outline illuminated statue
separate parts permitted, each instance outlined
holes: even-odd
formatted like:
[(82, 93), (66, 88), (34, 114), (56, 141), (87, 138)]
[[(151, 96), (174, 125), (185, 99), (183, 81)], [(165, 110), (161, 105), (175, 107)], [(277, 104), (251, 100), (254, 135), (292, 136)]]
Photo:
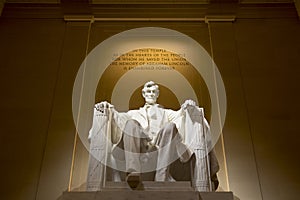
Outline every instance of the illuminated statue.
[[(126, 180), (129, 186), (134, 189), (138, 187), (142, 181), (141, 174), (145, 172), (155, 171), (155, 176), (154, 181), (175, 181), (170, 172), (170, 167), (173, 162), (178, 159), (183, 163), (191, 162), (193, 174), (191, 180), (196, 191), (214, 191), (218, 184), (216, 173), (219, 167), (211, 145), (209, 126), (203, 115), (203, 109), (196, 106), (195, 102), (187, 99), (178, 111), (163, 108), (156, 102), (159, 95), (159, 86), (152, 81), (148, 81), (144, 86), (142, 93), (145, 100), (145, 105), (137, 110), (131, 110), (125, 113), (117, 112), (111, 104), (107, 102), (102, 102), (95, 105), (93, 123), (93, 125), (89, 133), (89, 140), (91, 143), (90, 151), (92, 156), (90, 158), (87, 186), (88, 190), (99, 190), (107, 177), (104, 169), (107, 164), (113, 168), (112, 179), (115, 181), (121, 181), (117, 171), (126, 171)], [(193, 166), (192, 162), (192, 158), (196, 159)]]

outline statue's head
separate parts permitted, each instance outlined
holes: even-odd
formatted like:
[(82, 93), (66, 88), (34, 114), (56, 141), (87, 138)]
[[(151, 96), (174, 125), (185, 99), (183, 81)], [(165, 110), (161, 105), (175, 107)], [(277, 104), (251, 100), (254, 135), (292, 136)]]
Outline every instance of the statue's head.
[(142, 94), (144, 98), (146, 103), (149, 104), (155, 104), (157, 99), (159, 95), (159, 87), (156, 83), (152, 81), (147, 81), (149, 82), (145, 83), (144, 88), (142, 90)]

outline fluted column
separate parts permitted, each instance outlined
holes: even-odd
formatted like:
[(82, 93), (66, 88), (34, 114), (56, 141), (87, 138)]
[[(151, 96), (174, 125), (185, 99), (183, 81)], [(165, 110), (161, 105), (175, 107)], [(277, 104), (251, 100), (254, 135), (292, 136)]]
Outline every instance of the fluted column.
[(296, 9), (297, 9), (298, 16), (300, 17), (300, 0), (294, 0)]
[(5, 2), (5, 0), (0, 0), (0, 17), (2, 13), (2, 12)]

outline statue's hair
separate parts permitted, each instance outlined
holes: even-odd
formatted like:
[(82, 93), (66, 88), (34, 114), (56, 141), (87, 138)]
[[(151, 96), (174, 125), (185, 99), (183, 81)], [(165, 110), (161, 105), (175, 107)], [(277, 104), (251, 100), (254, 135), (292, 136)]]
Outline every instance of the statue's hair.
[(159, 94), (159, 86), (153, 81), (149, 81), (145, 83), (143, 89), (142, 90), (143, 94), (146, 90), (146, 89), (151, 87), (154, 86), (158, 94)]

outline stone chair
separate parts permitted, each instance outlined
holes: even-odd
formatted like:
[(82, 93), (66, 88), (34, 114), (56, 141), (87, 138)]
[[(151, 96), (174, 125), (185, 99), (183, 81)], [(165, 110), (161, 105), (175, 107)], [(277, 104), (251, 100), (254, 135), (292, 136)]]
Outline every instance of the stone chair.
[[(217, 189), (218, 185), (217, 171), (220, 169), (213, 149), (211, 146), (210, 131), (209, 126), (203, 115), (203, 109), (198, 107), (192, 107), (189, 111), (191, 117), (187, 123), (190, 126), (184, 130), (186, 133), (185, 141), (193, 151), (193, 155), (187, 163), (182, 163), (178, 160), (174, 161), (170, 166), (170, 171), (173, 177), (177, 181), (189, 181), (194, 191), (205, 192), (214, 191)], [(99, 191), (103, 190), (113, 183), (122, 183), (125, 179), (126, 173), (115, 169), (119, 169), (112, 155), (112, 150), (113, 146), (110, 141), (112, 140), (111, 135), (112, 128), (111, 113), (109, 107), (101, 112), (94, 112), (93, 123), (93, 131), (90, 131), (89, 140), (90, 138), (90, 153), (87, 180), (87, 191)], [(142, 181), (153, 181), (154, 179), (155, 171), (142, 174)]]

